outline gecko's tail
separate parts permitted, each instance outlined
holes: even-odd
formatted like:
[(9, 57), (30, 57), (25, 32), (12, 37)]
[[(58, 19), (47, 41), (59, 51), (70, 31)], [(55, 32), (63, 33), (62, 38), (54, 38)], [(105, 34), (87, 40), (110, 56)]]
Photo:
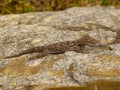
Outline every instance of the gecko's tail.
[(12, 58), (21, 56), (20, 52), (19, 54), (15, 54), (10, 56), (5, 56), (4, 59)]
[(30, 50), (26, 50), (22, 52), (20, 52), (20, 53), (8, 56), (5, 56), (4, 59), (12, 58), (21, 56), (22, 55), (27, 54), (31, 52)]
[(21, 52), (20, 53), (9, 56), (5, 56), (4, 59), (12, 58), (21, 56), (26, 54), (38, 52), (42, 52), (43, 51), (43, 47), (33, 47), (35, 48), (31, 48)]

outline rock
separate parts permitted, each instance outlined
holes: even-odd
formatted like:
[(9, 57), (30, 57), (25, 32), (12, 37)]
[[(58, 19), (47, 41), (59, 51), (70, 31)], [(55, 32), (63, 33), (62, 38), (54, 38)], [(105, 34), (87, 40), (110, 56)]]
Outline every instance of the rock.
[[(110, 83), (116, 82), (120, 82), (120, 10), (113, 7), (102, 7), (97, 6), (93, 7), (76, 7), (67, 9), (63, 11), (55, 12), (36, 12), (32, 13), (20, 14), (5, 15), (0, 17), (0, 89), (7, 90), (27, 90), (25, 89), (34, 90), (38, 90), (39, 87), (41, 90), (54, 88), (59, 90), (58, 86), (65, 89), (67, 88), (72, 89), (74, 87), (79, 90), (80, 87), (84, 89), (89, 90), (87, 88), (92, 89), (96, 87), (104, 88), (104, 85), (106, 85), (108, 89), (110, 85), (114, 85)], [(4, 56), (14, 55), (15, 54), (31, 48), (37, 46), (46, 46), (55, 43), (68, 41), (72, 41), (80, 38), (85, 35), (88, 35), (100, 43), (92, 45), (87, 45), (82, 49), (86, 49), (84, 53), (80, 53), (73, 51), (67, 51), (63, 53), (55, 54), (50, 54), (46, 56), (38, 58), (40, 53), (27, 54), (17, 57), (5, 59), (4, 60)], [(118, 90), (120, 88), (117, 84), (114, 84)], [(101, 82), (104, 83), (109, 83), (101, 86)], [(93, 83), (90, 86), (89, 83)], [(85, 88), (84, 85), (88, 85)], [(111, 90), (115, 90), (114, 88)]]

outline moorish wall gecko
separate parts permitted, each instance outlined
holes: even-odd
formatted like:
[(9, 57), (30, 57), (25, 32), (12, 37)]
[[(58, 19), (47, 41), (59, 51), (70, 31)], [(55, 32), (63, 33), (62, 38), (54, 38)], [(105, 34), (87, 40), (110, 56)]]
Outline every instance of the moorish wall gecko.
[(84, 36), (76, 40), (71, 41), (67, 41), (59, 42), (47, 45), (34, 47), (21, 52), (20, 53), (9, 56), (5, 56), (4, 59), (16, 57), (20, 57), (19, 56), (31, 53), (35, 53), (39, 52), (40, 53), (40, 57), (45, 56), (51, 54), (57, 54), (64, 53), (66, 51), (75, 51), (81, 53), (85, 52), (84, 51), (85, 46), (88, 45), (94, 44), (98, 43), (98, 41), (94, 39), (87, 35)]

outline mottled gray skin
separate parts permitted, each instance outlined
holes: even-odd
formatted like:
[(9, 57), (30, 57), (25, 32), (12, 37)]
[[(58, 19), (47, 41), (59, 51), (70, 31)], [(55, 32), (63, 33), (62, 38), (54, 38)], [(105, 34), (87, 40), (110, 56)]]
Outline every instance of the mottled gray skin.
[(40, 52), (39, 57), (45, 56), (51, 54), (57, 54), (64, 53), (66, 51), (75, 51), (81, 53), (83, 53), (84, 49), (86, 45), (90, 45), (93, 44), (93, 45), (97, 43), (98, 43), (98, 41), (94, 39), (89, 36), (84, 36), (79, 39), (71, 41), (67, 41), (55, 43), (43, 46), (39, 46), (28, 49), (17, 54), (10, 56), (5, 56), (4, 59), (16, 57), (20, 57), (19, 56), (31, 53), (35, 53), (39, 52), (39, 54)]

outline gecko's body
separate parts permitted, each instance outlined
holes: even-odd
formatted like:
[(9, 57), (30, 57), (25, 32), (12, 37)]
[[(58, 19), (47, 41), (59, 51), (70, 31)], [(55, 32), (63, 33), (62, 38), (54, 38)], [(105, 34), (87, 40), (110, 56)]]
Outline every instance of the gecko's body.
[(55, 54), (64, 53), (66, 51), (70, 51), (83, 52), (84, 46), (92, 44), (94, 44), (98, 43), (98, 41), (94, 39), (89, 36), (84, 36), (79, 39), (71, 41), (67, 41), (55, 43), (43, 46), (39, 46), (28, 49), (17, 54), (11, 55), (13, 56), (8, 56), (4, 57), (5, 59), (8, 58), (19, 57), (19, 56), (31, 53), (35, 53), (39, 52), (40, 54), (39, 55), (40, 57), (45, 56), (51, 54)]

